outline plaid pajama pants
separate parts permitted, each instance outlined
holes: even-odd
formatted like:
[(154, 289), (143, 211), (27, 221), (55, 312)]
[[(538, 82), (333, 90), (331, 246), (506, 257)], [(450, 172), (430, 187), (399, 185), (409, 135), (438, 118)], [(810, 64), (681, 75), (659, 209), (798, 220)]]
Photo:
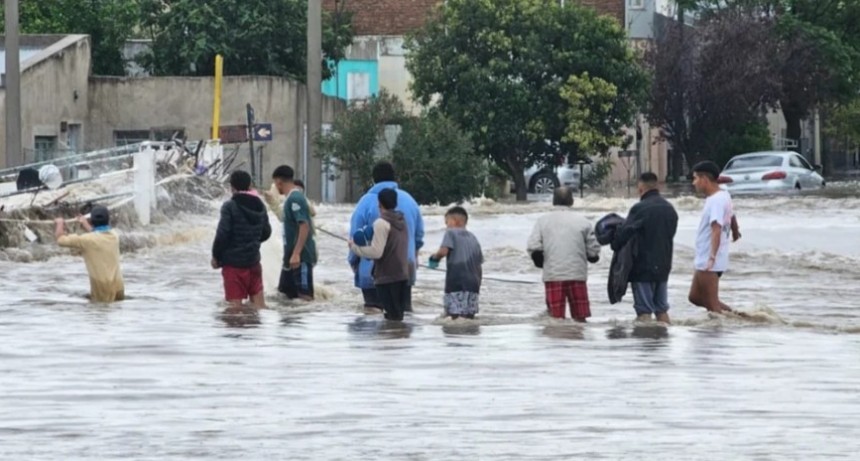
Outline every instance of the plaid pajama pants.
[(575, 319), (585, 319), (591, 316), (590, 307), (586, 282), (580, 281), (562, 281), (560, 282), (545, 282), (546, 303), (550, 316), (557, 318), (564, 318), (566, 304), (570, 305), (571, 317)]

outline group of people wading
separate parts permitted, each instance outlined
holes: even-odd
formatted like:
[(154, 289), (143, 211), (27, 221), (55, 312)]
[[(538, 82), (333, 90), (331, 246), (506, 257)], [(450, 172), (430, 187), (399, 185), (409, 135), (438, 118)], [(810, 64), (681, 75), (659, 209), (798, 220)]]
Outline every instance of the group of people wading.
[[(574, 321), (585, 322), (591, 315), (587, 285), (588, 265), (600, 261), (601, 243), (610, 245), (614, 253), (610, 274), (624, 289), (631, 283), (637, 320), (655, 319), (669, 324), (668, 281), (673, 259), (673, 244), (679, 218), (673, 206), (659, 194), (657, 177), (652, 173), (643, 173), (637, 182), (641, 200), (629, 210), (627, 217), (610, 226), (594, 225), (573, 209), (573, 190), (562, 186), (553, 193), (553, 211), (538, 218), (525, 246), (535, 265), (542, 268), (547, 310), (551, 317), (564, 318), (567, 307)], [(313, 270), (318, 260), (314, 222), (315, 210), (303, 193), (303, 185), (291, 167), (283, 165), (272, 171), (273, 192), (257, 193), (247, 172), (237, 170), (230, 175), (231, 198), (223, 203), (212, 249), (211, 267), (221, 270), (225, 298), (233, 309), (241, 309), (247, 299), (252, 307), (265, 308), (260, 247), (273, 234), (268, 215), (270, 208), (283, 224), (283, 262), (277, 290), (289, 299), (314, 300)], [(412, 196), (397, 185), (394, 166), (386, 161), (375, 164), (372, 174), (374, 184), (359, 201), (351, 217), (348, 262), (354, 273), (354, 285), (362, 291), (365, 308), (380, 310), (388, 320), (401, 321), (412, 308), (412, 289), (415, 285), (420, 251), (424, 244), (424, 224), (420, 208)], [(702, 162), (693, 167), (693, 185), (706, 199), (695, 243), (695, 269), (689, 295), (690, 302), (716, 313), (732, 310), (719, 299), (719, 279), (728, 268), (728, 241), (740, 238), (730, 195), (718, 185), (719, 168), (713, 162)], [(429, 257), (428, 267), (436, 269), (442, 259), (447, 259), (443, 303), (446, 316), (472, 318), (479, 312), (483, 257), (481, 246), (474, 234), (466, 229), (469, 217), (464, 207), (454, 206), (445, 213), (446, 231), (439, 248)], [(96, 206), (88, 218), (78, 217), (87, 233), (67, 236), (62, 218), (56, 221), (57, 244), (81, 250), (90, 276), (91, 298), (93, 302), (113, 302), (125, 298), (120, 263), (119, 239), (111, 227), (108, 209)]]

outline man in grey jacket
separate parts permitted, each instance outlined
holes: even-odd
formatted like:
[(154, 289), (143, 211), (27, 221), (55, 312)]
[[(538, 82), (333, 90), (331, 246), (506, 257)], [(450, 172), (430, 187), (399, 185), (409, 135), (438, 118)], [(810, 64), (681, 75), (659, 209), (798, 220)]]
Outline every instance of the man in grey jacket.
[(598, 262), (600, 251), (600, 246), (595, 236), (592, 224), (583, 216), (571, 210), (573, 203), (572, 189), (565, 187), (555, 189), (553, 200), (555, 210), (539, 218), (528, 241), (527, 250), (530, 255), (543, 252), (543, 279), (545, 286), (547, 308), (551, 317), (564, 318), (566, 303), (570, 306), (571, 317), (578, 322), (585, 322), (591, 315), (587, 288), (588, 262)]

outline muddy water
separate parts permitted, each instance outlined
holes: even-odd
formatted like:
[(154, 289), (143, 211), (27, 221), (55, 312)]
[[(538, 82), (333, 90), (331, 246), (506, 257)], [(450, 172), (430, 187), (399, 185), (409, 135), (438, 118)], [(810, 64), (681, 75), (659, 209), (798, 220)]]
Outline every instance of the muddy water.
[[(271, 295), (271, 308), (256, 318), (221, 318), (219, 273), (208, 269), (211, 218), (182, 218), (172, 229), (188, 227), (188, 236), (124, 257), (124, 269), (130, 300), (113, 306), (92, 306), (83, 301), (86, 279), (82, 263), (68, 256), (38, 263), (0, 263), (4, 276), (0, 284), (0, 459), (387, 459), (692, 459), (855, 459), (860, 425), (860, 207), (856, 199), (797, 197), (736, 199), (744, 238), (732, 248), (732, 269), (722, 278), (725, 302), (754, 316), (753, 321), (711, 318), (686, 303), (699, 199), (674, 199), (681, 217), (674, 274), (669, 286), (674, 327), (632, 326), (631, 299), (610, 307), (605, 292), (609, 253), (593, 269), (589, 285), (594, 316), (585, 328), (544, 317), (541, 286), (486, 281), (480, 321), (440, 321), (442, 274), (421, 272), (414, 316), (404, 325), (389, 325), (359, 312), (359, 293), (352, 288), (343, 242), (321, 234), (319, 241), (321, 261), (316, 273), (321, 300), (311, 305), (289, 304)], [(539, 274), (522, 251), (534, 219), (550, 207), (545, 203), (522, 205), (473, 204), (470, 226), (485, 247), (486, 276), (538, 282)], [(632, 201), (588, 198), (576, 206), (594, 220), (609, 211), (625, 211)], [(318, 223), (329, 231), (345, 234), (350, 209), (320, 206)], [(427, 208), (427, 250), (437, 246), (443, 234), (442, 208)], [(265, 266), (270, 290), (277, 276), (278, 242), (265, 246)]]

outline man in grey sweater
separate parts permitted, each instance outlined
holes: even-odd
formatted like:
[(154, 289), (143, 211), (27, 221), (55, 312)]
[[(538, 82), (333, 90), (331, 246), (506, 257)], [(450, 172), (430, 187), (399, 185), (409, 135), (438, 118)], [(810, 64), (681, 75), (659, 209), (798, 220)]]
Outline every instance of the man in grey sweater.
[(527, 250), (534, 260), (535, 253), (543, 252), (543, 279), (545, 286), (547, 307), (550, 315), (556, 318), (564, 318), (566, 304), (570, 305), (571, 317), (578, 322), (585, 322), (591, 315), (587, 288), (588, 262), (598, 262), (600, 251), (600, 246), (595, 236), (592, 224), (583, 216), (571, 210), (573, 203), (572, 190), (566, 186), (555, 189), (553, 200), (554, 210), (539, 218), (528, 241)]
[(378, 298), (383, 307), (385, 318), (389, 320), (402, 321), (409, 299), (410, 264), (408, 259), (409, 235), (403, 214), (396, 211), (398, 198), (396, 190), (388, 188), (379, 192), (378, 197), (380, 217), (373, 222), (373, 239), (369, 246), (357, 246), (351, 239), (349, 243), (350, 250), (359, 257), (374, 260), (372, 273)]

